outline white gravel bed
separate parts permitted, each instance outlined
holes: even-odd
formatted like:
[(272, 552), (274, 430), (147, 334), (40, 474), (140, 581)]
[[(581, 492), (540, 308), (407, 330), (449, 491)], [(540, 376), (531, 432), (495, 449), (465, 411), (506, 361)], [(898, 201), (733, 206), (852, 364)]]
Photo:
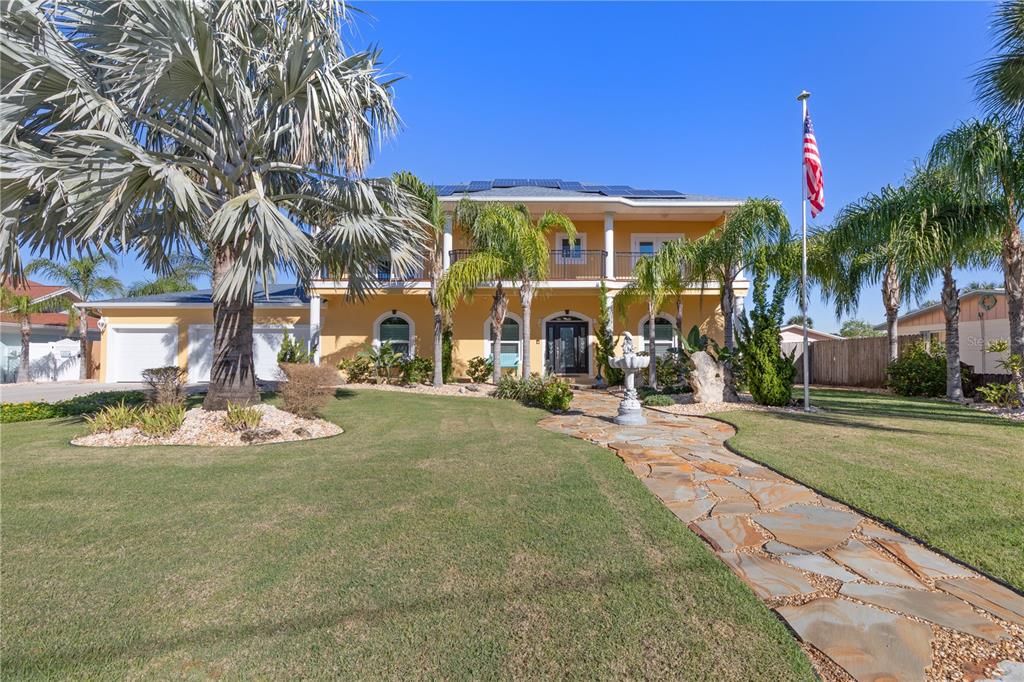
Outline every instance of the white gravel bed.
[(974, 409), (998, 416), (1007, 419), (1017, 421), (1024, 421), (1024, 408), (1004, 408), (994, 405), (986, 403), (971, 403), (970, 406)]
[[(716, 402), (700, 403), (694, 402), (692, 394), (680, 394), (671, 396), (676, 401), (675, 405), (646, 408), (667, 413), (696, 416), (701, 416), (712, 413), (741, 410), (752, 411), (779, 412), (792, 412), (803, 413), (803, 406), (774, 407), (757, 404), (749, 394), (739, 394), (739, 402)], [(812, 406), (811, 411), (816, 413), (820, 409)]]
[[(258, 428), (259, 438), (250, 442), (243, 441), (243, 432), (227, 430), (223, 424), (226, 411), (206, 411), (199, 407), (188, 410), (181, 428), (170, 436), (159, 438), (145, 436), (136, 428), (85, 435), (71, 440), (72, 445), (95, 447), (123, 447), (141, 445), (183, 445), (238, 446), (307, 440), (338, 435), (344, 431), (338, 426), (322, 419), (306, 419), (266, 404), (255, 406), (263, 411), (263, 417)], [(279, 433), (273, 434), (271, 428)]]
[(487, 397), (491, 395), (496, 387), (490, 384), (462, 383), (446, 384), (439, 387), (424, 384), (406, 385), (393, 384), (347, 383), (339, 386), (344, 389), (366, 389), (435, 395), (467, 396), (472, 397)]

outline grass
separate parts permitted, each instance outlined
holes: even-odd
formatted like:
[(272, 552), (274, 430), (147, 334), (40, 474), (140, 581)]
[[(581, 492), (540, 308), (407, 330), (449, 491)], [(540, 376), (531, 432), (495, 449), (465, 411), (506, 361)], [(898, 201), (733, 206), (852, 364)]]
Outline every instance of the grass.
[(8, 425), (3, 430), (2, 593), (4, 628), (1, 661), (4, 678), (473, 678), (630, 677), (750, 680), (812, 679), (810, 666), (783, 625), (605, 449), (537, 428), (542, 413), (507, 401), (409, 395), (367, 391), (333, 400), (325, 415), (347, 428), (341, 437), (313, 442), (230, 449), (167, 447), (84, 449), (66, 445), (85, 425), (71, 419)]
[(811, 403), (824, 409), (818, 413), (728, 412), (716, 415), (737, 426), (740, 432), (728, 442), (738, 451), (832, 497), (891, 523), (930, 545), (1019, 588), (1024, 590), (1024, 425), (945, 402), (840, 390), (813, 390)]

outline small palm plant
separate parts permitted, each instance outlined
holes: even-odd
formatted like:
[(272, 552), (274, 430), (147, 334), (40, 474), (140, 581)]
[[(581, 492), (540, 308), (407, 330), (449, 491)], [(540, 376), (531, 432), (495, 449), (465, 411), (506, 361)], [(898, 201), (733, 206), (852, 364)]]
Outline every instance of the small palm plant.
[(375, 378), (378, 383), (382, 382), (387, 385), (392, 382), (394, 370), (400, 365), (403, 358), (402, 354), (395, 350), (390, 340), (382, 343), (373, 343), (369, 349), (358, 354), (370, 360), (374, 367)]
[[(20, 326), (21, 349), (16, 381), (20, 383), (31, 381), (30, 359), (31, 337), (32, 331), (30, 316), (41, 313), (65, 310), (70, 303), (69, 299), (61, 296), (40, 300), (33, 300), (32, 296), (3, 288), (0, 292), (0, 309), (16, 318)], [(86, 360), (83, 354), (82, 364), (84, 367)]]
[(622, 319), (626, 318), (630, 307), (642, 301), (646, 304), (649, 323), (648, 330), (647, 348), (651, 358), (648, 368), (648, 383), (653, 388), (657, 388), (657, 380), (655, 350), (655, 322), (657, 314), (669, 292), (669, 283), (673, 275), (673, 269), (665, 259), (660, 259), (654, 256), (641, 256), (635, 263), (632, 281), (615, 295), (614, 304), (616, 315)]

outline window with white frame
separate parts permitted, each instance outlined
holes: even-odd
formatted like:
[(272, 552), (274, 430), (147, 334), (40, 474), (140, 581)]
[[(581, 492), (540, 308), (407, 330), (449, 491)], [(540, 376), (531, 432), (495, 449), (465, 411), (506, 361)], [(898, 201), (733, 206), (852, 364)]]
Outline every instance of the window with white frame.
[(560, 263), (574, 263), (583, 262), (586, 248), (586, 234), (577, 234), (575, 240), (571, 240), (566, 233), (559, 233), (555, 234), (555, 242), (558, 253), (557, 258)]
[[(503, 368), (516, 368), (520, 367), (521, 349), (520, 325), (517, 320), (507, 316), (503, 323), (500, 342), (501, 364)], [(491, 342), (492, 336), (492, 324), (489, 320), (486, 325), (485, 346), (485, 355), (490, 358), (492, 354)]]
[[(665, 356), (675, 345), (675, 325), (670, 319), (660, 316), (655, 319), (655, 356), (660, 357)], [(650, 331), (650, 320), (643, 322), (641, 335), (646, 351)]]
[(412, 342), (412, 329), (408, 320), (401, 316), (395, 314), (380, 320), (374, 337), (382, 343), (390, 342), (392, 347), (397, 353), (407, 356), (411, 356)]

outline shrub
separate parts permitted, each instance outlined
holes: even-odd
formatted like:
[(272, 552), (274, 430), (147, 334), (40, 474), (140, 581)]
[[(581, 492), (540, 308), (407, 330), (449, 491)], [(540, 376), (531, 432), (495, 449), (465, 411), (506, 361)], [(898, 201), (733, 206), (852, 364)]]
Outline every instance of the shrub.
[(762, 249), (754, 260), (754, 278), (752, 296), (754, 305), (750, 312), (750, 321), (744, 316), (739, 319), (737, 344), (742, 360), (742, 379), (754, 400), (759, 404), (777, 406), (788, 405), (792, 400), (792, 387), (796, 371), (791, 354), (787, 356), (782, 353), (779, 328), (781, 323), (788, 285), (784, 278), (777, 281), (770, 301), (768, 297), (768, 253)]
[(278, 388), (285, 410), (302, 417), (313, 418), (324, 407), (332, 395), (338, 380), (336, 371), (331, 366), (300, 363), (287, 363), (280, 366), (287, 379)]
[(453, 332), (451, 324), (445, 324), (443, 328), (442, 337), (442, 379), (443, 383), (447, 384), (452, 382), (454, 372), (453, 365)]
[(977, 387), (976, 391), (985, 401), (1003, 408), (1014, 408), (1022, 405), (1018, 397), (1016, 387), (1012, 384), (1001, 384), (991, 383), (984, 386)]
[(569, 408), (573, 397), (571, 388), (568, 382), (558, 377), (550, 376), (542, 378), (536, 375), (523, 379), (517, 377), (513, 375), (502, 376), (494, 395), (499, 398), (517, 400), (528, 406), (538, 407), (549, 410), (565, 410)]
[(344, 359), (339, 363), (338, 368), (345, 372), (345, 380), (349, 383), (366, 383), (370, 381), (373, 373), (373, 365), (367, 357), (363, 356), (357, 356), (349, 359)]
[(908, 396), (940, 397), (946, 394), (946, 362), (944, 354), (940, 349), (930, 350), (921, 343), (913, 343), (901, 353), (900, 357), (889, 364), (887, 370), (887, 384), (896, 394)]
[(122, 401), (129, 405), (139, 405), (146, 401), (144, 394), (138, 391), (109, 391), (80, 396), (54, 403), (35, 402), (7, 403), (0, 405), (0, 423), (9, 423), (96, 413), (105, 407)]
[(658, 394), (652, 394), (643, 399), (643, 405), (650, 407), (661, 406), (669, 406), (675, 404), (675, 400), (668, 395)]
[(393, 377), (393, 371), (401, 366), (404, 359), (402, 355), (394, 349), (391, 341), (386, 341), (378, 345), (373, 343), (366, 351), (362, 351), (360, 355), (368, 359), (373, 369), (375, 379), (379, 384), (382, 379), (384, 384), (390, 384)]
[(476, 383), (486, 383), (492, 376), (494, 367), (492, 358), (475, 357), (468, 361), (467, 374), (472, 381)]
[(685, 378), (688, 371), (687, 364), (681, 353), (678, 349), (673, 348), (666, 354), (655, 359), (656, 365), (656, 378), (658, 385), (663, 387), (678, 386), (685, 382)]
[(108, 432), (137, 426), (139, 422), (139, 410), (138, 406), (127, 405), (123, 399), (120, 403), (106, 406), (93, 416), (86, 416), (85, 420), (91, 433)]
[(166, 403), (149, 406), (137, 411), (137, 426), (144, 435), (152, 437), (165, 437), (171, 435), (181, 427), (185, 417), (185, 408), (183, 404)]
[(167, 366), (163, 367), (153, 368), (143, 370), (142, 375), (143, 381), (149, 386), (148, 393), (150, 402), (155, 405), (178, 404), (183, 403), (185, 395), (184, 390), (187, 374), (185, 370), (177, 366)]
[(260, 424), (263, 417), (263, 412), (256, 406), (239, 405), (229, 402), (227, 404), (227, 411), (223, 421), (224, 426), (230, 431), (242, 431), (256, 429)]
[(407, 384), (429, 384), (432, 382), (434, 365), (432, 359), (415, 356), (415, 357), (403, 359), (400, 365), (400, 374), (402, 383)]
[(307, 345), (296, 338), (292, 337), (285, 330), (280, 349), (277, 355), (277, 362), (280, 364), (295, 363), (308, 363), (312, 361), (313, 353), (313, 347), (307, 348)]

